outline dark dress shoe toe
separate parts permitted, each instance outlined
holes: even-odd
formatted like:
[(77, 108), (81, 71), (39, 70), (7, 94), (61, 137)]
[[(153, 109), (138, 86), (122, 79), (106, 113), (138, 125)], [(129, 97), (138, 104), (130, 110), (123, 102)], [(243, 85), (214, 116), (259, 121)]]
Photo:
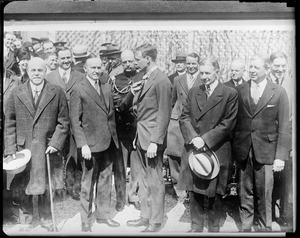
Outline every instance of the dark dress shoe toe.
[(194, 233), (199, 232), (203, 232), (203, 228), (202, 230), (194, 228), (191, 229), (187, 232), (190, 233)]
[(162, 227), (161, 223), (151, 223), (153, 224), (149, 224), (146, 228), (146, 229), (141, 232), (158, 232)]
[(82, 227), (81, 231), (84, 232), (91, 232), (91, 225), (87, 223), (82, 223)]
[(109, 218), (110, 219), (96, 219), (97, 223), (100, 224), (106, 224), (111, 227), (119, 227), (120, 225), (119, 223)]
[(125, 206), (125, 204), (123, 203), (117, 203), (115, 207), (116, 211), (121, 212), (124, 210)]
[(127, 226), (133, 227), (148, 226), (149, 222), (149, 219), (147, 219), (142, 217), (136, 220), (131, 220), (127, 221)]
[(282, 217), (279, 217), (276, 221), (279, 225), (284, 227), (288, 226), (288, 222)]

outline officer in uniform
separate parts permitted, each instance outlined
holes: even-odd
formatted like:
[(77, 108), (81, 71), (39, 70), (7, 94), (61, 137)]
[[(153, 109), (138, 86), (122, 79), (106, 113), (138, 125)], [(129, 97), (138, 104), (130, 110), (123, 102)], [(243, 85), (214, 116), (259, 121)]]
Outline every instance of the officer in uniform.
[(115, 158), (113, 168), (115, 179), (115, 185), (117, 197), (116, 211), (123, 211), (126, 201), (126, 172), (129, 156), (130, 158), (131, 172), (131, 176), (128, 193), (128, 197), (129, 203), (132, 203), (137, 209), (139, 206), (138, 199), (136, 194), (137, 186), (137, 180), (135, 175), (137, 171), (132, 160), (135, 158), (134, 151), (132, 155), (132, 143), (134, 139), (136, 129), (135, 120), (132, 111), (132, 104), (133, 96), (130, 92), (130, 88), (132, 84), (141, 80), (143, 76), (143, 73), (138, 73), (135, 66), (134, 54), (132, 50), (124, 50), (121, 54), (121, 60), (124, 71), (120, 74), (110, 77), (110, 82), (112, 85), (114, 103), (116, 112), (115, 111), (116, 119), (117, 133), (121, 147), (120, 148), (118, 158)]

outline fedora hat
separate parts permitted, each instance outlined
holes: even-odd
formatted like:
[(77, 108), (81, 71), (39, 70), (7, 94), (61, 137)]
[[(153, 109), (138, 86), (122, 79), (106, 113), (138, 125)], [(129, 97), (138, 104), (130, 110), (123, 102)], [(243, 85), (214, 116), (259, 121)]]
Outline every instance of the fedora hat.
[(115, 54), (120, 54), (122, 52), (116, 44), (108, 44), (106, 47), (105, 51), (104, 52), (100, 50), (100, 55), (107, 56)]
[(176, 57), (176, 58), (171, 60), (172, 62), (176, 63), (180, 61), (185, 61), (186, 59), (186, 55), (182, 52), (181, 52), (177, 54)]
[(73, 54), (74, 58), (77, 58), (86, 57), (90, 55), (90, 51), (89, 53), (88, 48), (86, 45), (75, 45), (73, 48)]
[(30, 161), (31, 157), (31, 153), (29, 149), (24, 149), (11, 156), (6, 157), (3, 161), (3, 169), (9, 174), (17, 174), (21, 172), (25, 169), (28, 162)]
[(194, 174), (203, 179), (205, 179), (209, 180), (214, 178), (218, 175), (220, 168), (219, 160), (218, 159), (215, 153), (209, 149), (205, 150), (191, 150), (189, 154), (188, 161), (189, 159), (189, 165)]

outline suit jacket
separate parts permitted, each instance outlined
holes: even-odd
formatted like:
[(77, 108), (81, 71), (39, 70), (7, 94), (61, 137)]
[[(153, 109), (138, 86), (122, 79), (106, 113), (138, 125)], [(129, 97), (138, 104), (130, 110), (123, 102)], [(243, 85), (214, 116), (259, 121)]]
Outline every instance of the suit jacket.
[(168, 76), (169, 79), (172, 84), (174, 83), (174, 81), (175, 77), (179, 76), (178, 72), (176, 70), (176, 72)]
[(59, 73), (59, 69), (57, 67), (57, 69), (53, 71), (46, 75), (46, 80), (53, 84), (60, 86), (64, 91), (65, 92), (67, 97), (68, 103), (69, 105), (70, 95), (71, 90), (75, 85), (75, 84), (79, 82), (84, 78), (85, 78), (84, 74), (72, 69), (70, 74), (70, 78), (67, 84), (68, 85), (65, 85)]
[(4, 85), (3, 90), (3, 112), (5, 112), (6, 104), (9, 97), (13, 89), (18, 86), (21, 82), (19, 78), (15, 75), (7, 75), (8, 79), (8, 83)]
[(152, 72), (142, 90), (137, 93), (134, 97), (133, 102), (134, 107), (136, 111), (137, 119), (137, 137), (143, 150), (147, 150), (151, 141), (159, 145), (159, 149), (165, 149), (166, 145), (166, 138), (168, 125), (170, 120), (171, 112), (171, 84), (169, 80), (165, 74), (161, 70), (157, 69)]
[(17, 75), (19, 71), (19, 69), (18, 65), (15, 55), (15, 53), (11, 50), (10, 49), (6, 58), (4, 58), (4, 67), (5, 69), (9, 69), (16, 73)]
[[(185, 148), (182, 159), (182, 165), (178, 184), (179, 188), (196, 192), (212, 197), (217, 193), (223, 195), (226, 193), (227, 183), (229, 181), (232, 162), (231, 159), (231, 153), (230, 134), (234, 127), (236, 122), (236, 117), (238, 109), (238, 96), (236, 90), (220, 83), (219, 83), (207, 101), (206, 98), (205, 85), (194, 87), (189, 91), (188, 96), (179, 120), (180, 126), (185, 142)], [(193, 138), (199, 136), (201, 136), (207, 146), (217, 154), (220, 164), (220, 171), (218, 176), (211, 180), (207, 180), (201, 179), (192, 173), (188, 161), (188, 152), (191, 148), (193, 146), (189, 144)]]
[(252, 146), (255, 154), (255, 158), (258, 163), (269, 165), (273, 164), (274, 159), (286, 160), (288, 157), (288, 150), (289, 118), (288, 98), (285, 90), (280, 86), (268, 81), (265, 89), (256, 107), (255, 111), (252, 111), (250, 104), (250, 85), (251, 81), (250, 80), (246, 83), (238, 86), (237, 88), (239, 95), (239, 107), (236, 127), (234, 131), (233, 151), (235, 158), (239, 163), (246, 160), (251, 146)]
[(33, 102), (31, 89), (28, 80), (28, 82), (19, 86), (14, 88), (7, 102), (5, 113), (5, 155), (13, 154), (18, 151), (24, 149), (29, 149), (31, 152), (31, 159), (27, 167), (30, 171), (29, 181), (26, 188), (26, 194), (33, 195), (43, 194), (45, 190), (46, 180), (46, 163), (45, 152), (47, 146), (52, 146), (60, 150), (64, 144), (69, 128), (69, 120), (66, 96), (61, 88), (46, 81), (43, 89), (38, 107), (35, 109)]
[[(189, 91), (187, 81), (187, 74), (182, 74), (184, 75), (177, 76), (174, 81), (172, 92), (172, 108), (171, 118), (168, 130), (168, 134), (166, 154), (174, 156), (181, 157), (184, 144), (184, 140), (181, 132), (179, 127), (179, 123), (178, 119), (182, 112), (183, 106), (186, 101), (187, 96)], [(194, 83), (193, 87), (199, 87), (202, 83), (199, 73)]]
[(84, 145), (88, 145), (92, 152), (101, 152), (106, 150), (110, 145), (112, 139), (118, 149), (119, 147), (118, 140), (116, 131), (115, 116), (111, 88), (110, 84), (106, 84), (99, 86), (103, 89), (100, 96), (95, 89), (90, 83), (87, 78), (85, 78), (73, 87), (70, 94), (70, 116), (73, 134), (76, 142), (77, 148), (80, 148)]
[[(224, 84), (230, 87), (235, 88), (236, 88), (235, 84), (233, 80), (234, 79), (231, 79), (226, 82)], [(242, 77), (241, 81), (242, 79), (242, 83), (246, 82)]]
[(83, 73), (81, 74), (85, 74), (84, 68), (83, 68), (85, 63), (81, 61), (82, 62), (78, 62), (78, 63), (73, 65), (73, 69), (77, 71)]

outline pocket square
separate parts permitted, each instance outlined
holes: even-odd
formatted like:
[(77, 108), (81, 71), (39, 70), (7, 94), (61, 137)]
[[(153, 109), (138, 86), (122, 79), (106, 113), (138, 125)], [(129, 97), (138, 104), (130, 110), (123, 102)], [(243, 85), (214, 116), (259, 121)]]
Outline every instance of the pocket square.
[(267, 107), (275, 107), (275, 105), (267, 105)]

